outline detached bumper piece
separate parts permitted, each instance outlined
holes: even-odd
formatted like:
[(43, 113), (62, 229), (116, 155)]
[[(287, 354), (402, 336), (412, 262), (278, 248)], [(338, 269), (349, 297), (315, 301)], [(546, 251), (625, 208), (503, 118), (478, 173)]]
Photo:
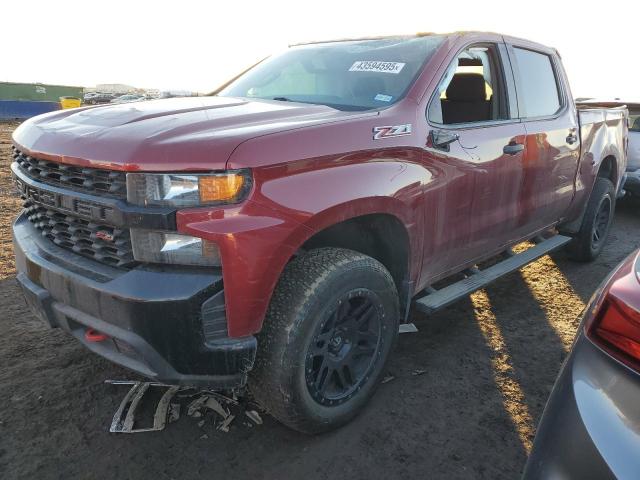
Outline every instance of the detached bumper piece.
[(243, 386), (254, 363), (257, 343), (255, 337), (227, 338), (221, 269), (186, 268), (148, 265), (139, 265), (129, 270), (103, 265), (59, 247), (40, 235), (23, 213), (15, 222), (13, 232), (19, 283), (29, 304), (40, 319), (51, 327), (62, 328), (95, 353), (154, 380), (167, 384), (204, 387), (215, 389), (230, 389)]
[[(137, 382), (118, 382), (118, 384), (129, 384), (133, 385), (121, 403), (113, 418), (110, 428), (110, 432), (115, 433), (139, 433), (164, 430), (168, 420), (179, 416), (179, 410), (174, 410), (169, 414), (171, 408), (179, 408), (171, 406), (171, 400), (181, 387), (175, 386), (169, 386), (161, 384)], [(153, 417), (153, 422), (152, 426), (143, 428), (136, 428), (137, 421), (136, 416), (137, 410), (140, 405), (145, 394), (151, 387), (157, 387), (166, 388), (156, 407)]]

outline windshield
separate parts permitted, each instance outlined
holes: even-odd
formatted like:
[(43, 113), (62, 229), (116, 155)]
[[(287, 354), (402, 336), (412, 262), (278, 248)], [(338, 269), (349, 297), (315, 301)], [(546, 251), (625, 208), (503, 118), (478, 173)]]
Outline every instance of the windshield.
[(402, 98), (427, 60), (432, 56), (442, 41), (443, 36), (423, 36), (419, 37), (404, 37), (316, 44), (293, 47), (278, 55), (268, 58), (223, 89), (218, 95), (321, 104), (344, 110), (365, 110), (389, 106)]

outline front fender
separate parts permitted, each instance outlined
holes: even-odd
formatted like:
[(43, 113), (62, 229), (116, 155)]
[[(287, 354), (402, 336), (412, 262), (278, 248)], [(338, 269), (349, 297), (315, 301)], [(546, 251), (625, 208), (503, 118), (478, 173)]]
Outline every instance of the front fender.
[(414, 233), (422, 226), (419, 204), (426, 171), (418, 165), (391, 160), (380, 161), (329, 164), (325, 169), (310, 164), (293, 168), (291, 164), (254, 170), (254, 189), (249, 200), (240, 205), (213, 209), (191, 209), (178, 212), (177, 221), (179, 231), (211, 240), (219, 245), (222, 257), (226, 312), (230, 337), (238, 337), (253, 334), (260, 330), (272, 293), (285, 266), (305, 242), (315, 234), (330, 226), (358, 216), (380, 213), (393, 215), (400, 220), (409, 233), (411, 255), (418, 255), (421, 250), (421, 236)]

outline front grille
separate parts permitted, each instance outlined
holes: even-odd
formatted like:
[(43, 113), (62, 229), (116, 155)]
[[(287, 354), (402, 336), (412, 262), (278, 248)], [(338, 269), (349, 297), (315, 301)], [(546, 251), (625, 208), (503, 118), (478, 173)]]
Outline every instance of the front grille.
[(103, 195), (116, 198), (126, 199), (126, 173), (123, 172), (69, 165), (35, 158), (27, 155), (13, 146), (13, 158), (18, 164), (21, 171), (32, 179), (48, 184), (85, 192)]
[(28, 200), (24, 204), (27, 217), (40, 232), (44, 236), (60, 247), (70, 250), (78, 254), (115, 267), (130, 268), (134, 263), (129, 229), (119, 229), (112, 226), (91, 222), (70, 214), (51, 209)]

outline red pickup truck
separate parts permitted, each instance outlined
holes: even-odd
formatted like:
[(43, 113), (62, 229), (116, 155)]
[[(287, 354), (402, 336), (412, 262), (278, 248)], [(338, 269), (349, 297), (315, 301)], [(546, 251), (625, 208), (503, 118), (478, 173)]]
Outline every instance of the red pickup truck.
[[(15, 132), (13, 174), (26, 206), (13, 228), (19, 282), (35, 312), (50, 326), (64, 328), (92, 351), (148, 377), (169, 383), (233, 390), (247, 384), (255, 396), (280, 422), (304, 432), (320, 432), (345, 423), (365, 404), (378, 383), (399, 331), (411, 307), (430, 313), (566, 243), (572, 258), (588, 262), (600, 253), (606, 238), (626, 166), (627, 110), (575, 107), (558, 52), (536, 43), (489, 33), (453, 33), (352, 40), (299, 45), (266, 59), (207, 97), (171, 99), (55, 112), (26, 121)], [(536, 246), (516, 255), (509, 247), (532, 238)]]

